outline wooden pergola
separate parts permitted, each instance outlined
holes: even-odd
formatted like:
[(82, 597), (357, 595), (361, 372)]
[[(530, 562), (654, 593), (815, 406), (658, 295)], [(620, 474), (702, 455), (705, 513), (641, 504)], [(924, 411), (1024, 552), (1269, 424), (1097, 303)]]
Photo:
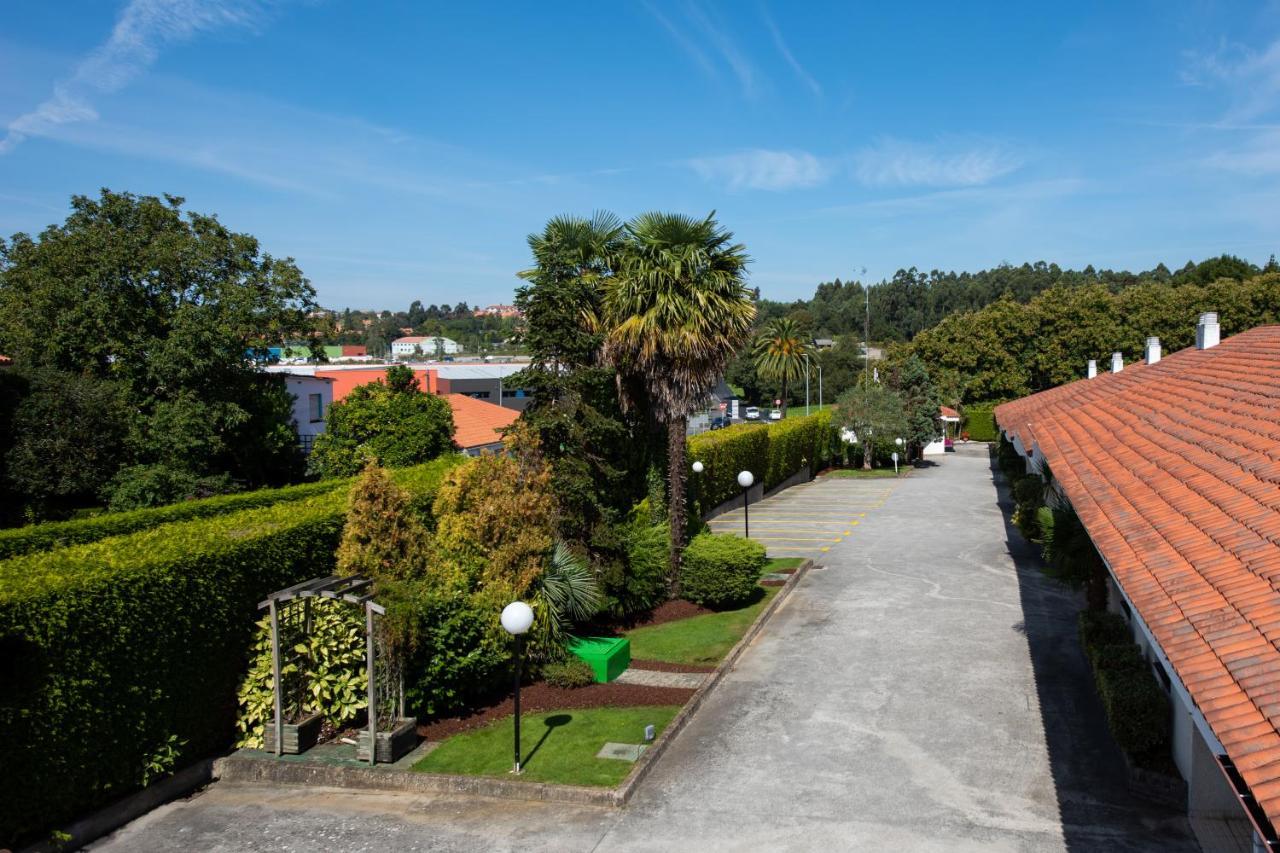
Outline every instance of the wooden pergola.
[[(330, 575), (309, 580), (275, 592), (258, 604), (259, 610), (269, 610), (271, 622), (271, 646), (274, 687), (274, 716), (275, 752), (278, 757), (283, 754), (284, 721), (283, 717), (284, 691), (281, 675), (281, 620), (300, 622), (305, 635), (310, 635), (312, 626), (311, 600), (317, 597), (340, 601), (362, 608), (365, 613), (366, 637), (366, 666), (368, 677), (368, 717), (369, 761), (376, 764), (378, 719), (377, 704), (378, 696), (376, 670), (375, 616), (385, 616), (385, 608), (374, 601), (373, 580), (362, 576)], [(404, 695), (401, 687), (399, 699), (401, 717), (403, 713)]]

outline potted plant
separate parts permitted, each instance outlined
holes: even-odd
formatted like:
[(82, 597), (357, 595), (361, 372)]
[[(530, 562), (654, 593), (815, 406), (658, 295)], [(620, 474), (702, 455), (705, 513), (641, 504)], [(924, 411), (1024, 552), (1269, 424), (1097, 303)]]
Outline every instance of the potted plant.
[[(321, 712), (313, 712), (304, 715), (295, 722), (284, 722), (282, 726), (282, 754), (300, 754), (315, 745), (318, 741), (325, 718)], [(264, 750), (272, 753), (276, 751), (274, 723), (269, 721), (264, 730)]]

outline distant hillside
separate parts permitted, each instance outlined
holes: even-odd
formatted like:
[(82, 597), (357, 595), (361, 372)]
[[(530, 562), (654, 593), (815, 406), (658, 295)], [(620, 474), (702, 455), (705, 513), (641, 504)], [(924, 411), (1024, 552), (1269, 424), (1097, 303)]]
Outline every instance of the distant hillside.
[[(1202, 285), (1223, 278), (1242, 280), (1257, 275), (1265, 270), (1239, 258), (1225, 255), (1198, 263), (1188, 262), (1175, 273), (1163, 264), (1142, 272), (1085, 269), (1072, 271), (1044, 261), (1017, 266), (1005, 265), (973, 273), (935, 270), (924, 274), (914, 267), (897, 271), (891, 280), (870, 286), (871, 340), (879, 342), (908, 341), (957, 312), (976, 311), (1005, 297), (1023, 305), (1049, 289), (1100, 286), (1113, 293), (1141, 284)], [(797, 315), (819, 337), (835, 338), (848, 333), (863, 337), (866, 295), (862, 282), (836, 280), (819, 284), (813, 298), (787, 303), (761, 299), (759, 304), (762, 321), (776, 316)], [(1265, 269), (1276, 268), (1274, 257)]]

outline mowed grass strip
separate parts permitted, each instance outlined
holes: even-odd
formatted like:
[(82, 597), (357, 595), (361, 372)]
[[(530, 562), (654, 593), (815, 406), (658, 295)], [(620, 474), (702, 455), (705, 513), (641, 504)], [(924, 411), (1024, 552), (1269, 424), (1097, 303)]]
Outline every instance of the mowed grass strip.
[[(740, 607), (652, 626), (634, 629), (624, 634), (631, 642), (631, 655), (633, 659), (706, 666), (713, 666), (721, 661), (741, 638), (759, 614), (778, 592), (779, 587), (758, 587), (757, 598)], [(770, 559), (765, 568), (766, 573), (797, 567), (801, 560), (796, 558)]]
[(869, 470), (857, 469), (836, 469), (825, 473), (823, 477), (838, 479), (871, 479), (894, 478), (898, 476), (892, 469), (883, 468)]
[(522, 774), (513, 776), (513, 717), (508, 717), (477, 730), (450, 737), (413, 767), (417, 772), (501, 777), (528, 781), (590, 786), (615, 786), (625, 778), (634, 765), (622, 760), (595, 757), (606, 742), (643, 744), (645, 726), (652, 724), (659, 734), (679, 712), (679, 706), (649, 706), (645, 707), (576, 709), (522, 715), (521, 726)]

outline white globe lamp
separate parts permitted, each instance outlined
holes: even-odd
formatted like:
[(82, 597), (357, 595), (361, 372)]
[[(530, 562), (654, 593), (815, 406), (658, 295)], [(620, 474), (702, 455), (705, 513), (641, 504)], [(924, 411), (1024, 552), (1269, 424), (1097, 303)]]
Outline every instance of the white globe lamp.
[(702, 473), (705, 469), (704, 464), (700, 461), (694, 461), (691, 466), (694, 473)]
[(744, 470), (738, 474), (737, 481), (742, 488), (747, 489), (753, 485), (754, 479), (752, 472)]
[(510, 635), (521, 635), (527, 633), (531, 628), (534, 618), (533, 610), (527, 603), (516, 601), (506, 605), (501, 614), (501, 625)]

